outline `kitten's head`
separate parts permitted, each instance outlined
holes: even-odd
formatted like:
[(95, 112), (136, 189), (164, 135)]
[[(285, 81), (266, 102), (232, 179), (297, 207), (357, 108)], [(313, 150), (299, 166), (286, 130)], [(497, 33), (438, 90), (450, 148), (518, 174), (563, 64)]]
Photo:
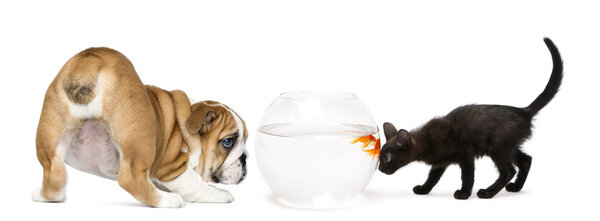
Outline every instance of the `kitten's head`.
[(413, 143), (411, 140), (411, 136), (409, 132), (403, 129), (399, 131), (390, 123), (386, 122), (383, 127), (384, 129), (384, 133), (386, 138), (386, 142), (381, 149), (380, 155), (380, 159), (379, 170), (384, 173), (389, 175), (392, 174), (400, 168), (404, 166), (413, 161), (412, 155), (413, 147)]

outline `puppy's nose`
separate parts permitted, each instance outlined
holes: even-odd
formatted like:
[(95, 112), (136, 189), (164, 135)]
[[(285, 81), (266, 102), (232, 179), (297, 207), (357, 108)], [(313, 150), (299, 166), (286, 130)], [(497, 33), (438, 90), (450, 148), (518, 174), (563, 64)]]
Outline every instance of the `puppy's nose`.
[(220, 179), (218, 178), (216, 174), (211, 174), (211, 179), (212, 179), (214, 183), (220, 183)]
[(246, 159), (247, 157), (245, 153), (243, 154), (239, 157), (239, 159), (242, 165), (242, 167), (245, 167), (246, 165)]

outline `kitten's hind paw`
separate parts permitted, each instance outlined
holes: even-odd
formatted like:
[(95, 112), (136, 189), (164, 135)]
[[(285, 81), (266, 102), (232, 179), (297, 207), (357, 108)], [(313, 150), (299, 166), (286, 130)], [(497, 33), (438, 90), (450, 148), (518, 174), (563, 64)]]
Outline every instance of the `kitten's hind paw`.
[(455, 199), (464, 200), (468, 199), (470, 197), (471, 193), (471, 192), (459, 190), (457, 190), (456, 192), (455, 190), (454, 197)]
[(493, 197), (494, 195), (495, 197), (495, 193), (492, 192), (486, 189), (481, 189), (477, 192), (477, 196), (482, 199), (489, 199)]
[(510, 183), (504, 188), (509, 192), (519, 192), (522, 188), (523, 186), (522, 185), (520, 186), (515, 183)]
[(414, 193), (419, 195), (423, 195), (427, 194), (432, 190), (430, 189), (429, 189), (421, 185), (418, 185), (414, 187), (413, 190)]

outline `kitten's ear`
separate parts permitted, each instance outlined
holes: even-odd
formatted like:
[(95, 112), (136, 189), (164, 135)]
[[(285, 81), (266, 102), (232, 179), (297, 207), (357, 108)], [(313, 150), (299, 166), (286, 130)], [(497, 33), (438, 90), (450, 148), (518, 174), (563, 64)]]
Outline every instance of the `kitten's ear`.
[(409, 148), (410, 148), (410, 144), (411, 136), (409, 132), (403, 129), (402, 129), (397, 133), (396, 138), (396, 146), (400, 147), (400, 148), (405, 150)]
[(395, 136), (398, 131), (397, 130), (394, 125), (388, 122), (385, 122), (383, 126), (384, 132), (385, 137), (388, 141)]

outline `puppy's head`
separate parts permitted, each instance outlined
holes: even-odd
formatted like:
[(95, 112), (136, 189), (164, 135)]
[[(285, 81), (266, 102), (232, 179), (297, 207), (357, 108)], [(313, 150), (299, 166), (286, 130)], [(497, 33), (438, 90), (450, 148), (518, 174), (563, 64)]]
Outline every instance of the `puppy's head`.
[(200, 174), (206, 182), (210, 182), (226, 184), (237, 184), (243, 181), (246, 175), (246, 166), (247, 152), (245, 148), (245, 144), (248, 134), (244, 121), (232, 110), (228, 107), (220, 103), (212, 101), (205, 101), (192, 104), (192, 112), (186, 123), (186, 127), (191, 135), (200, 137), (201, 151), (199, 155), (192, 155), (189, 157), (199, 157), (197, 166), (193, 169)]
[(403, 129), (399, 131), (390, 123), (385, 122), (384, 127), (384, 133), (386, 138), (386, 142), (383, 146), (380, 153), (380, 159), (379, 170), (387, 175), (392, 174), (402, 167), (413, 161), (413, 144), (410, 133)]

